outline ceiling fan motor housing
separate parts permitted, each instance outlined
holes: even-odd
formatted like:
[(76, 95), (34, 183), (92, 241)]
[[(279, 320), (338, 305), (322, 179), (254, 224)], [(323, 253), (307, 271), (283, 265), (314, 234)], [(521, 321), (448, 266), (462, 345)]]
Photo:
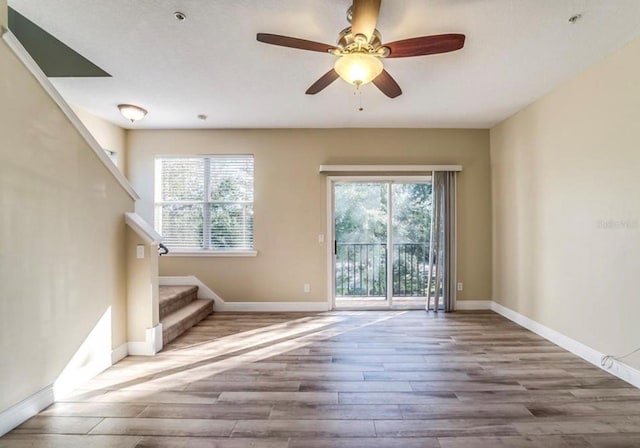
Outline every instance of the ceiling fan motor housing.
[(351, 27), (348, 27), (340, 32), (337, 41), (337, 45), (347, 53), (358, 50), (370, 53), (377, 53), (378, 48), (382, 46), (382, 42), (381, 33), (376, 29), (373, 34), (370, 42), (361, 43), (353, 33)]

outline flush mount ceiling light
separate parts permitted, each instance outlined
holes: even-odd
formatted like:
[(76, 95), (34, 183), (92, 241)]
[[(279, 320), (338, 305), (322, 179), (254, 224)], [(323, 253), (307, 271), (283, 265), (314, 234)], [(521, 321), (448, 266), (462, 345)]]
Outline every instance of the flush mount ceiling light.
[(133, 123), (142, 119), (146, 116), (147, 110), (137, 106), (129, 104), (119, 104), (117, 107), (122, 115)]

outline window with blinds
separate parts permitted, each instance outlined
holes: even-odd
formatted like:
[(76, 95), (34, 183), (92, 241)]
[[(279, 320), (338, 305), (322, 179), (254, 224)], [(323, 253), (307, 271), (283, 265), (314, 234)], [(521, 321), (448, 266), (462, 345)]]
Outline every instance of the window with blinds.
[(168, 157), (156, 159), (155, 224), (156, 230), (163, 236), (164, 244), (174, 251), (196, 251), (253, 250), (254, 158), (250, 155), (239, 155), (215, 156)]

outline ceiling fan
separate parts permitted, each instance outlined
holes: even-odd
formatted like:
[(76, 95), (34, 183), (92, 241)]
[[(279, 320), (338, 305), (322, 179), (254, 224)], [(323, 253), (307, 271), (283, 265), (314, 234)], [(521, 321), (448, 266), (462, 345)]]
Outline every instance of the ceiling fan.
[(380, 33), (376, 28), (380, 8), (381, 0), (353, 0), (353, 4), (347, 12), (347, 19), (352, 25), (339, 33), (336, 46), (287, 36), (263, 33), (257, 33), (257, 41), (269, 44), (317, 52), (328, 52), (338, 57), (333, 68), (316, 81), (305, 93), (311, 95), (319, 93), (337, 79), (341, 78), (357, 87), (371, 82), (386, 95), (391, 98), (395, 98), (402, 94), (401, 88), (385, 69), (382, 59), (421, 56), (443, 53), (459, 50), (464, 46), (465, 34), (446, 34), (417, 37), (383, 44)]

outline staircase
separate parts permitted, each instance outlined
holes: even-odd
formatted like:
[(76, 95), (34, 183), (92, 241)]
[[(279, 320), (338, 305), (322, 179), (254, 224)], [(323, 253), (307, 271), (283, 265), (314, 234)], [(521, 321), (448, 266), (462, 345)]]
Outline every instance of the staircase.
[(159, 306), (160, 320), (163, 330), (163, 346), (165, 346), (213, 312), (213, 301), (205, 299), (198, 299), (198, 286), (163, 286), (160, 286), (159, 296)]

